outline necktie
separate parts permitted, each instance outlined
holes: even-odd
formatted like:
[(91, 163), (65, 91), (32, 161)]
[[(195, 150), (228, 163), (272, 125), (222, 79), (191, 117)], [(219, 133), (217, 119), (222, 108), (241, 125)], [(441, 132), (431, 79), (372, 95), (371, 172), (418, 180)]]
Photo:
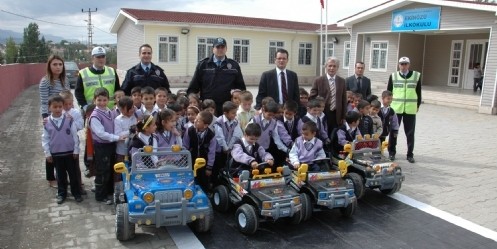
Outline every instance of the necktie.
[(304, 144), (305, 149), (308, 151), (312, 149), (313, 145), (310, 141), (306, 141)]
[(247, 151), (251, 156), (252, 154), (252, 147), (253, 146), (249, 145), (247, 146), (246, 147)]
[(219, 61), (219, 59), (216, 63), (218, 68), (219, 66), (220, 68), (222, 61)]
[[(357, 77), (357, 88), (358, 90), (356, 91), (361, 92), (362, 88), (362, 79), (361, 77)], [(367, 96), (362, 96), (365, 97)]]
[(293, 123), (294, 122), (290, 121), (285, 122), (287, 123), (287, 127), (289, 132), (291, 133), (293, 128)]
[(288, 98), (287, 89), (285, 73), (282, 71), (280, 75), (281, 81), (281, 88), (283, 101), (281, 101), (282, 103), (286, 101)]
[(330, 97), (331, 95), (330, 102), (330, 110), (333, 111), (336, 109), (336, 91), (335, 80), (333, 76), (329, 81), (330, 89)]
[(147, 66), (145, 69), (146, 74), (148, 74), (150, 70), (151, 69)]
[(316, 124), (319, 132), (321, 129), (321, 120), (318, 116), (317, 118), (316, 121), (317, 119)]
[(153, 146), (153, 137), (151, 134), (148, 140), (148, 145)]

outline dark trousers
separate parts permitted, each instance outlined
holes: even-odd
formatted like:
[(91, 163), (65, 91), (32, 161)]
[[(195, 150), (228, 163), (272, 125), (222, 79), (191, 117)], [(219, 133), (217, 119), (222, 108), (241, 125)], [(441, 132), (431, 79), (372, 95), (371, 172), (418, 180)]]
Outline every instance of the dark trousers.
[(473, 89), (475, 93), (479, 87), (480, 91), (482, 90), (482, 82), (483, 78), (474, 78), (474, 82)]
[[(415, 140), (415, 135), (416, 115), (414, 114), (397, 114), (399, 125), (403, 122), (407, 143), (407, 157), (413, 157), (414, 144)], [(389, 144), (388, 148), (390, 156), (391, 155), (395, 155), (396, 153), (397, 137), (399, 136), (394, 136), (394, 135), (391, 131), (389, 138)]]
[(227, 166), (228, 154), (227, 154), (223, 152), (216, 152), (216, 155), (214, 165), (212, 169), (212, 174), (210, 178), (211, 182), (214, 186), (217, 185), (218, 185), (219, 181), (218, 182), (219, 177), (219, 173), (225, 168), (227, 168)]
[(95, 150), (94, 154), (95, 167), (96, 171), (95, 182), (95, 198), (97, 201), (101, 201), (107, 198), (108, 195), (113, 193), (114, 180), (113, 179), (114, 174), (113, 172), (113, 168), (115, 161), (115, 155), (116, 145), (115, 143), (101, 144), (96, 144), (95, 142), (94, 146)]
[(333, 134), (332, 133), (332, 132), (334, 129), (339, 127), (337, 117), (336, 110), (332, 111), (326, 108), (325, 111), (324, 111), (327, 118), (328, 132), (328, 137), (331, 138)]
[(45, 161), (46, 175), (46, 180), (51, 181), (52, 181), (56, 180), (55, 175), (55, 167), (53, 163), (49, 163), (48, 161)]
[(57, 195), (65, 198), (67, 195), (67, 187), (68, 183), (67, 180), (67, 176), (69, 176), (71, 192), (75, 198), (81, 196), (80, 189), (81, 188), (79, 179), (76, 170), (76, 161), (73, 156), (73, 154), (67, 154), (65, 155), (52, 155), (53, 160), (53, 164), (55, 167), (57, 178), (57, 182), (58, 186), (57, 191)]

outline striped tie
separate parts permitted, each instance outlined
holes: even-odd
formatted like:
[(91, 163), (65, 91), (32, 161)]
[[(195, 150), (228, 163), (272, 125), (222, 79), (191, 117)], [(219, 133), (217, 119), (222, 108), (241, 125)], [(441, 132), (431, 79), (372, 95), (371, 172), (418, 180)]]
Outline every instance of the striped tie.
[(308, 151), (310, 151), (312, 149), (313, 145), (310, 141), (306, 141), (304, 144), (305, 149)]
[(331, 95), (330, 102), (330, 110), (333, 111), (336, 109), (336, 91), (335, 80), (333, 76), (329, 81), (330, 89), (330, 97)]

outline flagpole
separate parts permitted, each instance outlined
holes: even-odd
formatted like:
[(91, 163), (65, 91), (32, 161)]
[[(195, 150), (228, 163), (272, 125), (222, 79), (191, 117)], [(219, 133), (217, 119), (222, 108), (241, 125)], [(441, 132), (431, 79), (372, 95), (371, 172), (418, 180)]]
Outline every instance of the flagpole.
[(320, 76), (324, 75), (323, 74), (323, 52), (322, 54), (323, 46), (323, 9), (321, 5), (320, 7), (321, 16), (320, 29), (320, 50), (319, 48), (320, 54), (320, 62), (319, 60)]
[[(328, 57), (328, 0), (326, 0), (325, 5), (326, 5), (325, 8), (325, 25), (325, 56)], [(326, 60), (328, 59), (326, 58), (325, 58)]]

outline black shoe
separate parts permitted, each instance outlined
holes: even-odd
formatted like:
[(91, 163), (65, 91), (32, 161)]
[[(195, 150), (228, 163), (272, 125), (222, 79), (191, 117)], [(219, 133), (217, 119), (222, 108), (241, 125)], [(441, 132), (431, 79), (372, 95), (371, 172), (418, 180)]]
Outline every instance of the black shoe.
[(395, 155), (390, 155), (389, 158), (392, 162), (393, 161), (395, 160)]
[(79, 203), (83, 201), (83, 199), (80, 195), (79, 197), (75, 197), (75, 201)]
[(407, 161), (410, 163), (415, 163), (415, 159), (412, 157), (407, 157)]
[(105, 198), (101, 200), (97, 200), (97, 201), (102, 203), (106, 205), (112, 205), (113, 203), (113, 201), (109, 199)]
[(61, 196), (57, 196), (56, 199), (57, 204), (61, 204), (65, 201), (65, 197)]

